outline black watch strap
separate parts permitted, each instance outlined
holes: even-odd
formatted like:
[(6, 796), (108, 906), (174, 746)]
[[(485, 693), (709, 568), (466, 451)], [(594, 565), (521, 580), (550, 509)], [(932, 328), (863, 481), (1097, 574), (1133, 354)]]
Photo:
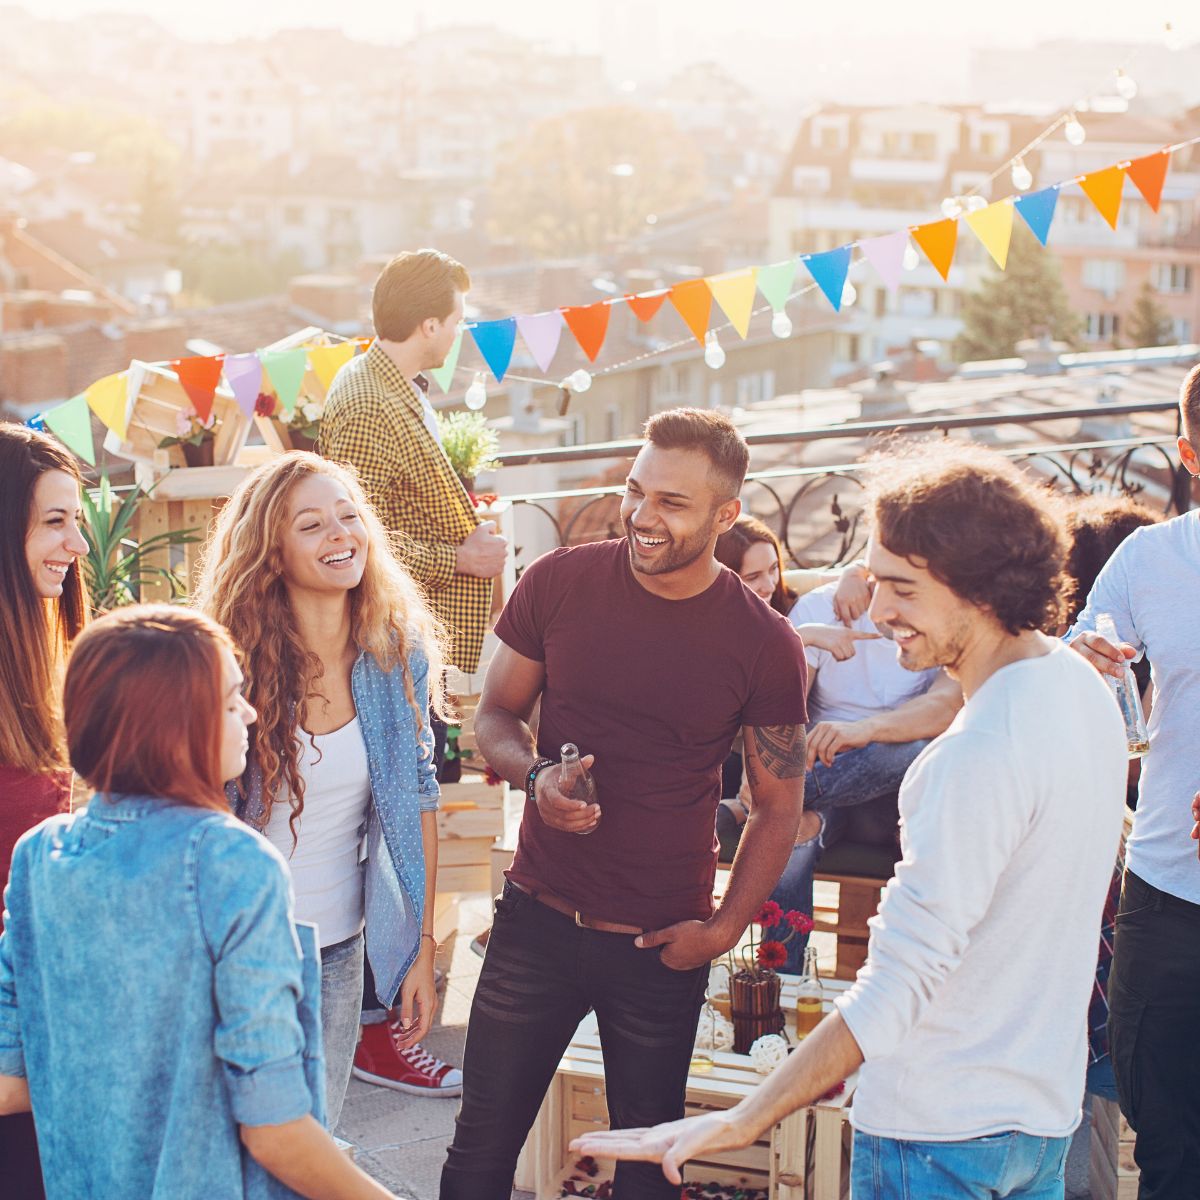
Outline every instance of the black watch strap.
[(529, 801), (536, 803), (535, 785), (537, 777), (544, 768), (555, 765), (554, 760), (543, 757), (537, 757), (529, 769), (525, 778), (525, 793)]

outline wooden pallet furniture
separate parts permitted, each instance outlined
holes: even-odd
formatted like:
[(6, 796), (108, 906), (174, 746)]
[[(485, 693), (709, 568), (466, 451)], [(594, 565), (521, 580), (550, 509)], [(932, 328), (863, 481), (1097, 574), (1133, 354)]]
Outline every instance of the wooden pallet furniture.
[(438, 833), (438, 893), (487, 892), (491, 885), (491, 849), (503, 830), (504, 787), (488, 785), (480, 776), (462, 782), (442, 785), (442, 795), (437, 819)]
[(1115, 1102), (1092, 1096), (1092, 1123), (1089, 1150), (1089, 1189), (1092, 1200), (1136, 1200), (1139, 1188), (1140, 1172), (1134, 1159), (1136, 1136)]
[(869, 936), (868, 921), (878, 910), (882, 889), (894, 873), (895, 851), (890, 847), (853, 842), (839, 842), (822, 854), (815, 873), (815, 881), (838, 884), (837, 906), (814, 905), (814, 931), (835, 934), (837, 949), (835, 978), (853, 981), (866, 959)]

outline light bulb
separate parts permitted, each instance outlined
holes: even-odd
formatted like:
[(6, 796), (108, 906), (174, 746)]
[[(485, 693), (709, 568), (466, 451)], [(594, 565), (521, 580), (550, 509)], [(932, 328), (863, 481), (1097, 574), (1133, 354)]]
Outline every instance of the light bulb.
[(706, 337), (706, 342), (704, 352), (704, 360), (707, 366), (714, 370), (721, 368), (726, 360), (726, 355), (724, 350), (721, 346), (714, 331), (709, 331)]
[(971, 212), (980, 211), (988, 206), (988, 202), (986, 198), (977, 194), (973, 194), (965, 199), (965, 207), (966, 211)]
[(1022, 159), (1018, 156), (1012, 167), (1011, 177), (1014, 188), (1021, 192), (1027, 190), (1033, 185), (1033, 175)]
[(476, 411), (483, 409), (487, 399), (485, 380), (483, 372), (476, 372), (473, 380), (466, 392), (464, 400), (466, 407), (471, 410)]
[(793, 331), (793, 324), (785, 309), (780, 309), (773, 313), (771, 324), (771, 330), (773, 335), (778, 338), (783, 339), (790, 337)]
[(948, 197), (941, 202), (941, 210), (945, 218), (950, 219), (954, 219), (960, 216), (963, 210), (962, 204), (959, 198), (955, 197)]
[(592, 385), (592, 375), (587, 371), (581, 368), (572, 373), (565, 381), (566, 386), (572, 391), (576, 393), (582, 393), (587, 391)]
[(1086, 130), (1080, 122), (1076, 113), (1072, 112), (1064, 127), (1064, 134), (1067, 141), (1074, 146), (1079, 146), (1083, 144), (1086, 138)]
[(1122, 70), (1118, 70), (1116, 74), (1115, 87), (1118, 95), (1125, 100), (1131, 100), (1137, 95), (1138, 87), (1137, 82)]
[(857, 298), (857, 290), (848, 279), (844, 284), (841, 299), (841, 307), (847, 307), (853, 305)]
[(906, 244), (902, 261), (903, 268), (908, 271), (914, 270), (919, 266), (920, 260), (916, 249), (911, 242)]

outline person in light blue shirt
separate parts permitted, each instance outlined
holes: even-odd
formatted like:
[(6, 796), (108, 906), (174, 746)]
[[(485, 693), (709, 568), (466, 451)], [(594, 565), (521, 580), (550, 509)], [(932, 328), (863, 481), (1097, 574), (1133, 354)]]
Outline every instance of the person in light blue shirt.
[(229, 635), (212, 621), (183, 608), (161, 605), (123, 609), (92, 624), (75, 643), (64, 686), (64, 718), (71, 765), (97, 792), (85, 810), (49, 818), (17, 842), (5, 899), (5, 929), (0, 941), (0, 1114), (33, 1109), (48, 1200), (149, 1198), (156, 1200), (257, 1200), (261, 1197), (377, 1198), (390, 1195), (342, 1155), (323, 1127), (323, 1077), (315, 971), (307, 979), (285, 865), (277, 851), (227, 811), (222, 784), (243, 770), (253, 709), (241, 696), (242, 676)]

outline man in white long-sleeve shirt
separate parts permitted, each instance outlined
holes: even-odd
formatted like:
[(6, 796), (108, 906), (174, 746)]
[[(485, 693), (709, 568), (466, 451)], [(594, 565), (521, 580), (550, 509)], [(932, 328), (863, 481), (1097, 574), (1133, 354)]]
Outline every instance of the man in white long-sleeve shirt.
[(660, 1159), (673, 1182), (686, 1159), (749, 1144), (777, 1121), (862, 1066), (852, 1116), (855, 1127), (852, 1193), (856, 1200), (926, 1200), (961, 1197), (1061, 1200), (1068, 1139), (1078, 1123), (1086, 1057), (1086, 1016), (1096, 962), (1097, 931), (1122, 822), (1126, 759), (1122, 720), (1108, 687), (1079, 657), (1037, 630), (1054, 624), (1064, 545), (1060, 523), (1044, 498), (1006, 459), (977, 448), (948, 443), (887, 464), (876, 476), (868, 507), (873, 527), (867, 564), (876, 582), (870, 617), (892, 628), (901, 664), (914, 671), (943, 666), (961, 685), (967, 702), (947, 731), (928, 746), (909, 770), (900, 793), (903, 855), (872, 925), (868, 961), (837, 1009), (759, 1089), (732, 1109), (644, 1131), (589, 1135), (573, 1144), (582, 1153)]

